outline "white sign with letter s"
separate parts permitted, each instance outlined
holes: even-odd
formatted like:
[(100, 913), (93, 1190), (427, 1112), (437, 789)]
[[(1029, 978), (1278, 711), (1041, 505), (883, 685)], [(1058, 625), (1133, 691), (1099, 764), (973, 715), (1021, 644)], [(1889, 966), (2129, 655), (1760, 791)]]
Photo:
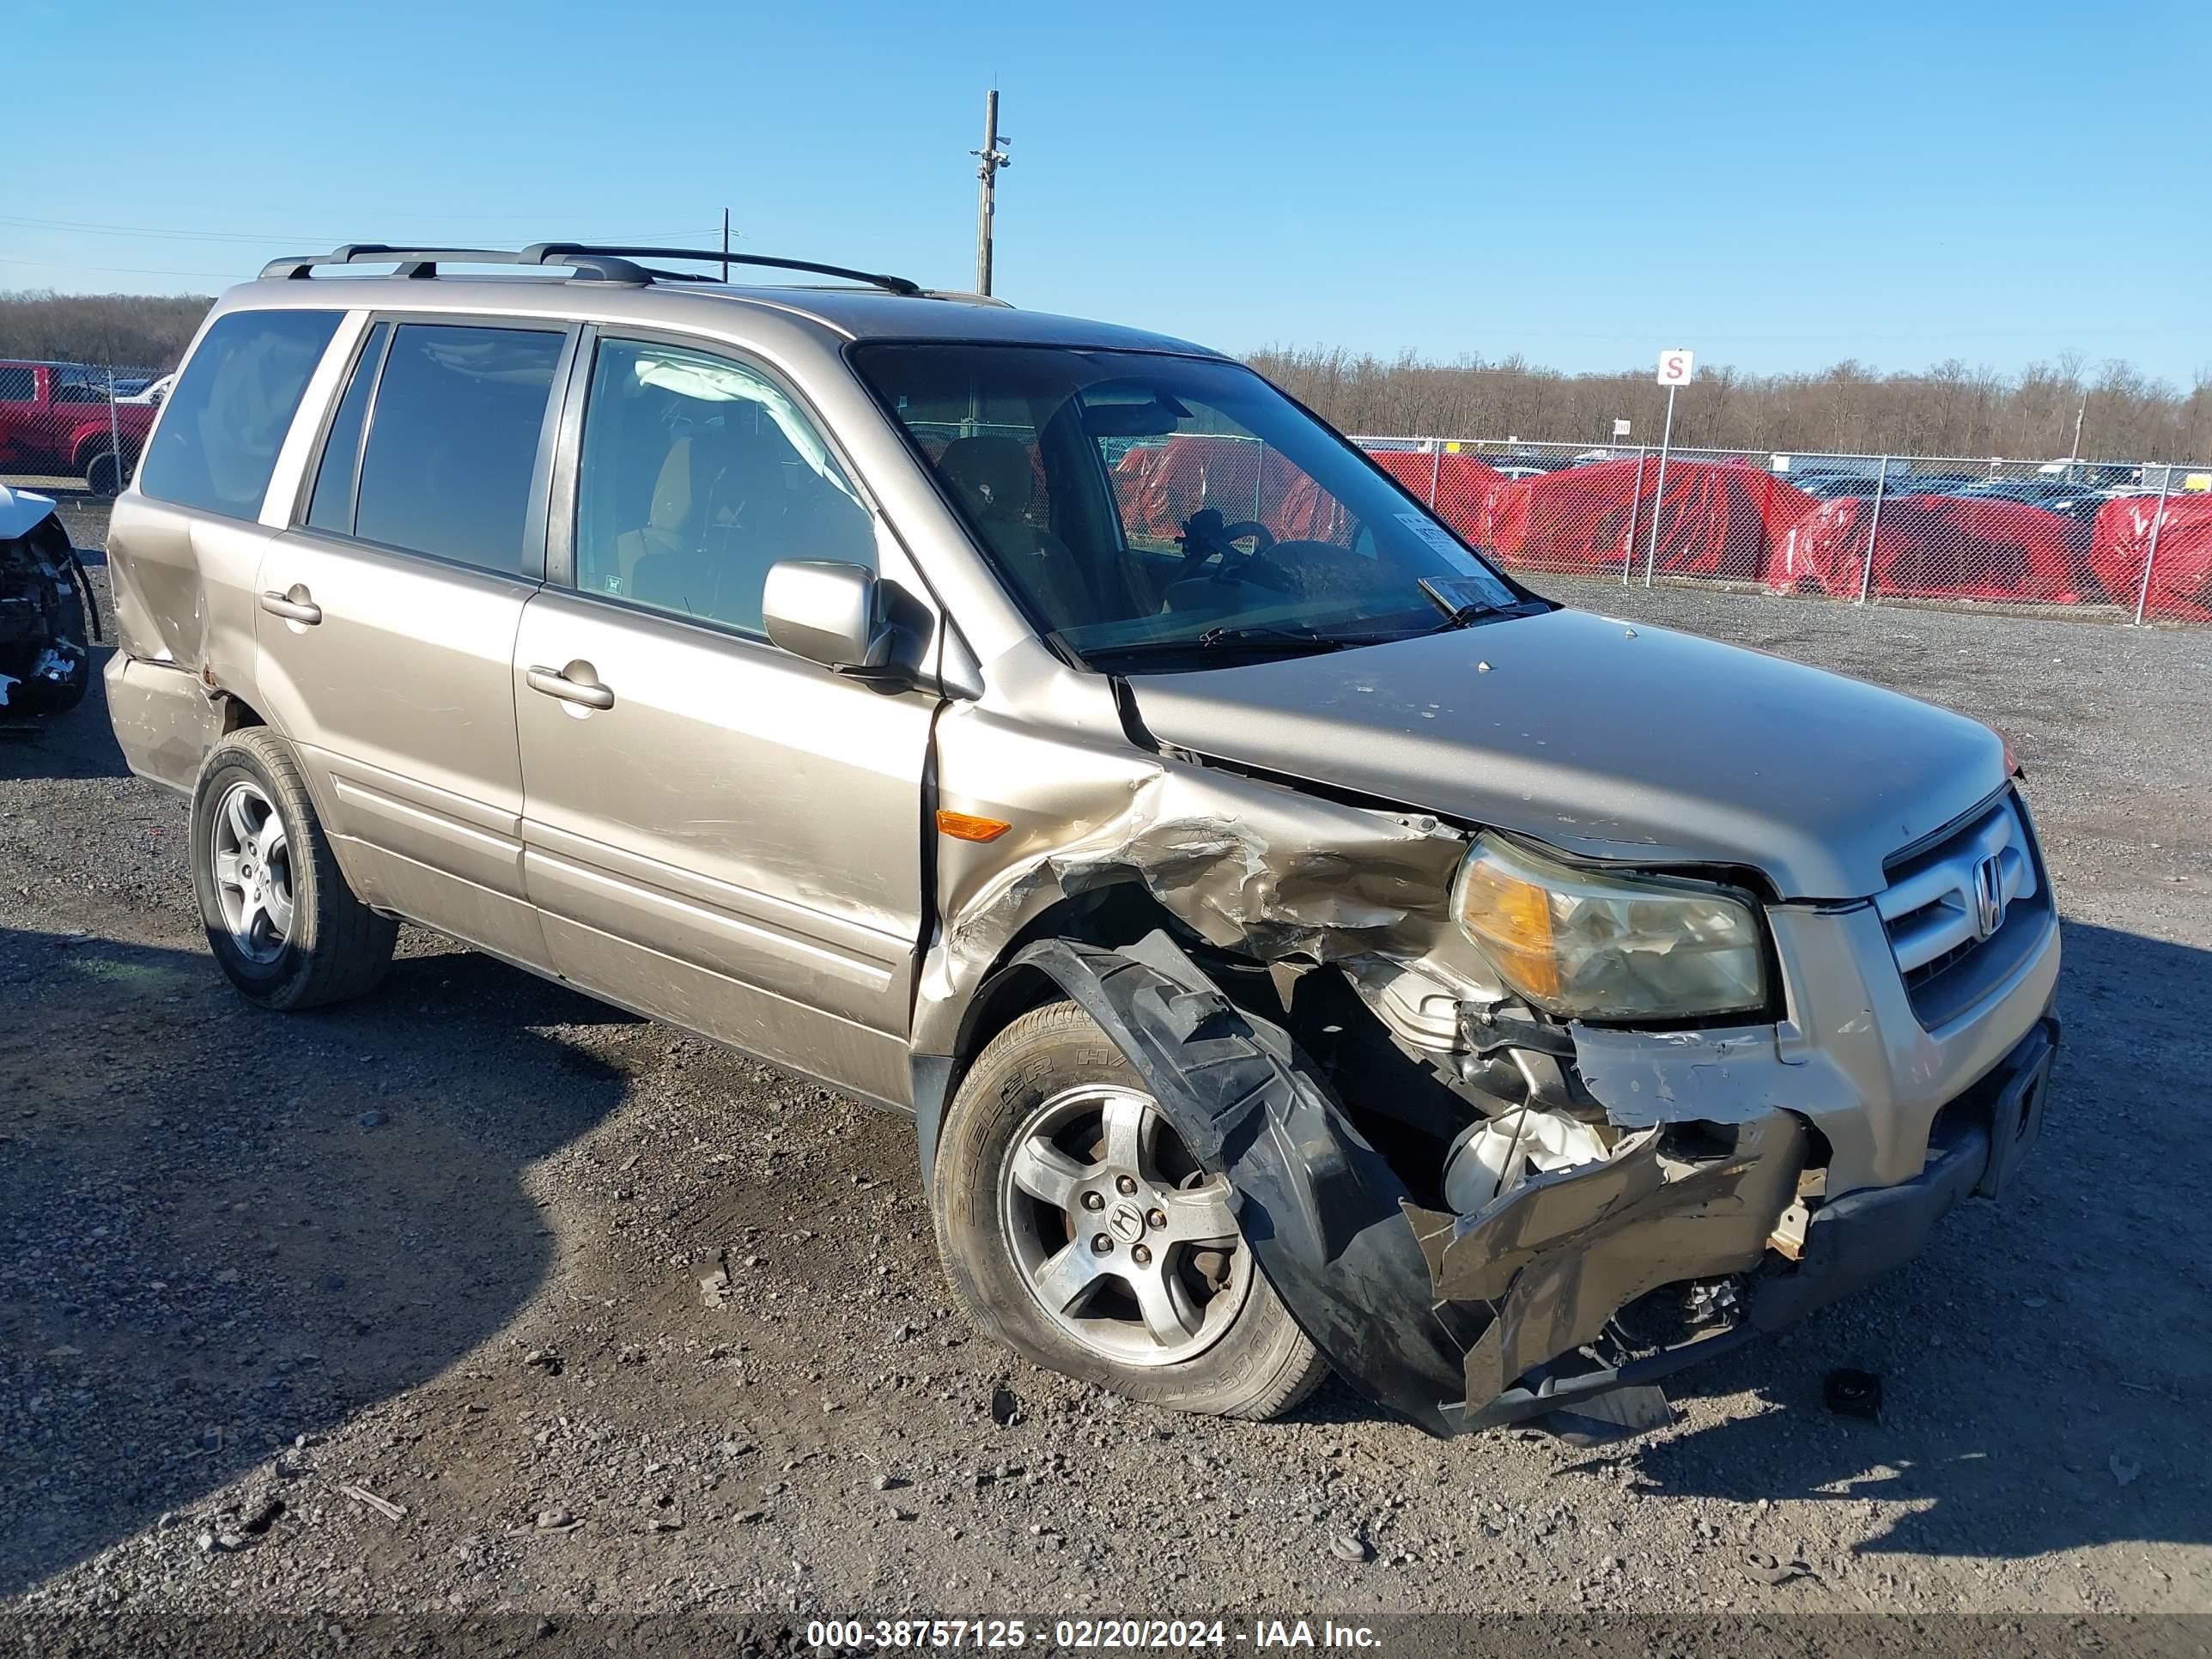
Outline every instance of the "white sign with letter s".
[(1663, 350), (1659, 358), (1656, 382), (1660, 386), (1671, 387), (1686, 385), (1692, 381), (1695, 354), (1686, 349)]

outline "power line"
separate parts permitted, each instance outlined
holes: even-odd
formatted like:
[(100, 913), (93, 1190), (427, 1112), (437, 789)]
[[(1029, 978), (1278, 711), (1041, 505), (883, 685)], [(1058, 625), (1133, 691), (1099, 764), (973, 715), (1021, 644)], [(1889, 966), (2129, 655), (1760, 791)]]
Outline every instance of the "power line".
[[(261, 246), (281, 243), (288, 245), (336, 245), (345, 238), (328, 235), (302, 235), (292, 232), (252, 233), (225, 231), (191, 231), (152, 227), (131, 226), (0, 215), (0, 224), (74, 234), (211, 243), (241, 243)], [(605, 239), (614, 240), (683, 240), (696, 233), (695, 228), (633, 232)], [(544, 223), (537, 216), (530, 216), (524, 222)]]
[(38, 260), (0, 255), (0, 264), (24, 265), (56, 270), (99, 271), (112, 274), (158, 275), (200, 278), (215, 281), (233, 282), (242, 280), (245, 267), (221, 272), (160, 268), (123, 267), (69, 261)]

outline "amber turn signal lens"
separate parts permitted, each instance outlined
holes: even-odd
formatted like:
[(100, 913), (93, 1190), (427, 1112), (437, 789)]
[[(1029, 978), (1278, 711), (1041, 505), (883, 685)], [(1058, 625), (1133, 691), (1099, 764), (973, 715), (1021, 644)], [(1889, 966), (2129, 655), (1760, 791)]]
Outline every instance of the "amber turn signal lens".
[(1489, 865), (1476, 864), (1468, 868), (1462, 893), (1462, 917), (1469, 932), (1516, 986), (1540, 998), (1556, 998), (1560, 989), (1559, 969), (1553, 929), (1550, 895), (1543, 889)]
[(967, 842), (986, 843), (994, 841), (1012, 827), (1008, 821), (939, 809), (935, 816), (937, 827), (940, 834)]

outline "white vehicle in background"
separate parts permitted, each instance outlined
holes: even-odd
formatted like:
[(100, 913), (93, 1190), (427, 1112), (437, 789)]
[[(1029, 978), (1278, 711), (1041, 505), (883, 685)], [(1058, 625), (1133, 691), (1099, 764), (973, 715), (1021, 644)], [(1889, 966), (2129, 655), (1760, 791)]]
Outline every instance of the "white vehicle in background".
[(174, 382), (176, 374), (173, 372), (152, 380), (137, 391), (117, 397), (118, 404), (161, 405)]

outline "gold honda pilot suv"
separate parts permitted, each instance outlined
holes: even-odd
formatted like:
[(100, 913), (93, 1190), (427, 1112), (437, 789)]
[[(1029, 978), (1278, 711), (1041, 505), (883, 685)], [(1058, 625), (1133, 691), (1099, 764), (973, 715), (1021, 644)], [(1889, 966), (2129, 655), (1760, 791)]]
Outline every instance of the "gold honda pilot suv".
[(816, 285), (748, 287), (671, 270), (721, 254), (550, 243), (516, 252), (355, 246), (273, 264), (209, 315), (113, 518), (109, 549), (123, 644), (105, 671), (114, 728), (134, 769), (191, 796), (193, 879), (214, 957), (245, 997), (286, 1011), (370, 992), (404, 921), (912, 1115), (947, 1277), (980, 1327), (1032, 1360), (1159, 1405), (1257, 1419), (1291, 1408), (1331, 1365), (1379, 1405), (1438, 1435), (1522, 1420), (1599, 1438), (1666, 1419), (1658, 1378), (1795, 1318), (1912, 1255), (1952, 1204), (2002, 1188), (2038, 1132), (2056, 1040), (2057, 908), (2006, 744), (1977, 721), (1779, 659), (1564, 608), (1504, 574), (1312, 414), (1237, 362), (1188, 343), (808, 262), (738, 258)]

